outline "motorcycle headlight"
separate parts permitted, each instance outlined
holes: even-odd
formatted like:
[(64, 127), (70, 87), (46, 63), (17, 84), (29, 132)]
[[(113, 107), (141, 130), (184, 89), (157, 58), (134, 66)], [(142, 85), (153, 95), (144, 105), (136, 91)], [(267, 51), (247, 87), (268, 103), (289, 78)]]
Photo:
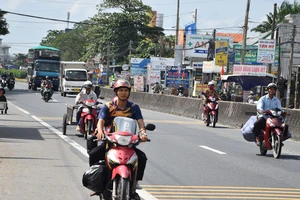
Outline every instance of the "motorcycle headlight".
[(115, 136), (117, 140), (117, 142), (118, 144), (124, 146), (125, 146), (129, 145), (131, 140), (132, 136), (125, 136), (117, 135)]
[(215, 98), (211, 98), (211, 101), (215, 102), (213, 101), (217, 100)]
[(285, 127), (285, 123), (284, 123), (280, 125), (282, 126), (280, 127), (284, 128)]
[(92, 107), (94, 104), (94, 102), (86, 102), (85, 105), (89, 107)]
[(277, 116), (277, 112), (273, 110), (270, 111), (273, 116)]

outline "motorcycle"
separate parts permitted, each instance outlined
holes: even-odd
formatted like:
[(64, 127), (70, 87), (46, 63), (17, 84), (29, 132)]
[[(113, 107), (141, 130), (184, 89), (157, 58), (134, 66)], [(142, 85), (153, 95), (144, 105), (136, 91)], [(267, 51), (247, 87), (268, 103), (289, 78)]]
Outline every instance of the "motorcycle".
[(52, 86), (50, 85), (43, 85), (42, 90), (42, 99), (46, 102), (47, 102), (51, 99), (52, 95)]
[[(138, 158), (133, 146), (138, 145), (139, 141), (139, 136), (135, 134), (136, 132), (136, 121), (130, 118), (124, 117), (116, 117), (113, 122), (113, 127), (114, 132), (110, 133), (106, 133), (106, 140), (111, 148), (109, 148), (106, 154), (105, 161), (108, 168), (106, 189), (100, 193), (99, 192), (100, 199), (125, 200), (129, 200), (132, 189), (136, 175), (138, 167)], [(145, 127), (146, 130), (152, 131), (156, 128), (154, 124), (147, 124)]]
[(13, 79), (9, 79), (8, 82), (7, 86), (10, 91), (14, 88), (15, 82), (15, 80)]
[(259, 146), (261, 155), (266, 155), (267, 151), (269, 150), (273, 150), (273, 157), (276, 159), (280, 157), (283, 144), (282, 142), (287, 139), (289, 138), (288, 129), (288, 125), (286, 125), (285, 115), (286, 117), (287, 113), (282, 110), (277, 108), (278, 109), (274, 109), (265, 111), (265, 114), (269, 116), (266, 121), (266, 125), (265, 129), (261, 129), (262, 133), (260, 136), (261, 145)]
[[(217, 122), (217, 118), (218, 106), (219, 106), (217, 101), (218, 99), (212, 96), (210, 96), (207, 98), (207, 102), (205, 106), (204, 107), (204, 113), (206, 112), (207, 114), (207, 116), (204, 116), (205, 114), (203, 114), (203, 118), (204, 121), (207, 127), (208, 126), (212, 123), (212, 125), (214, 128)], [(201, 93), (204, 95), (205, 95), (205, 93)]]
[(84, 134), (84, 138), (87, 139), (87, 136), (93, 134), (96, 129), (97, 123), (97, 119), (98, 113), (101, 108), (100, 106), (101, 102), (89, 99), (82, 102), (82, 104), (83, 108), (81, 113), (80, 124), (79, 123), (81, 133)]
[(5, 88), (7, 85), (7, 78), (4, 76), (0, 77), (2, 78), (1, 83), (2, 88)]

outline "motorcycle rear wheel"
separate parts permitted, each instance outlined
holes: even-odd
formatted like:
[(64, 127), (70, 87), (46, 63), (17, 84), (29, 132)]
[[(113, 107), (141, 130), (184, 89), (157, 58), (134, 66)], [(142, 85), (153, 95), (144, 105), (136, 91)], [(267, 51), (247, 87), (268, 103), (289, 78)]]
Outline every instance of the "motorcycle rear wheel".
[(280, 157), (281, 153), (282, 146), (281, 141), (281, 137), (279, 135), (275, 134), (273, 134), (272, 139), (274, 141), (273, 152), (273, 156), (276, 160), (277, 159)]

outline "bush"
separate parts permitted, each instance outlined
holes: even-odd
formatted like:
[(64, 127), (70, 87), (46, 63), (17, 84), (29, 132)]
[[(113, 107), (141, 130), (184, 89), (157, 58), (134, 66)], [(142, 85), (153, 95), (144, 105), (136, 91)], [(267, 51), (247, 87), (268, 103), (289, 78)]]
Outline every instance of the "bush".
[(27, 72), (22, 70), (12, 69), (10, 70), (0, 69), (0, 73), (1, 75), (3, 74), (10, 75), (8, 74), (13, 73), (13, 75), (16, 79), (17, 78), (23, 79), (27, 77)]

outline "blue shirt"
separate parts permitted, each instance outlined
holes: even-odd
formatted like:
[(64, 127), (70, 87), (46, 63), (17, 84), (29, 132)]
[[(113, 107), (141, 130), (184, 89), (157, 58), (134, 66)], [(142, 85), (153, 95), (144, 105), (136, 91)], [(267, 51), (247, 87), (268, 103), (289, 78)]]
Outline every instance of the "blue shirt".
[[(257, 110), (262, 110), (264, 111), (273, 109), (277, 108), (282, 110), (282, 108), (280, 100), (275, 96), (274, 95), (272, 99), (271, 99), (268, 94), (260, 98), (257, 104)], [(262, 114), (261, 114), (257, 117), (262, 117), (266, 118), (268, 116), (266, 116)]]

